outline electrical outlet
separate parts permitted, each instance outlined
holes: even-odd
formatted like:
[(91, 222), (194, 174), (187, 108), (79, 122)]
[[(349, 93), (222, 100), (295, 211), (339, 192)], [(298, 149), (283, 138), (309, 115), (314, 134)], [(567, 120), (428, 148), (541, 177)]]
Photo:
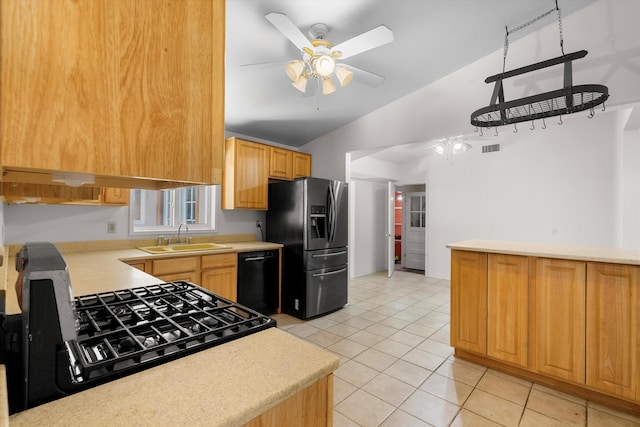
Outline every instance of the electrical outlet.
[(261, 228), (262, 226), (261, 222), (260, 220), (256, 220), (256, 226), (257, 228)]
[(108, 222), (107, 225), (107, 233), (116, 233), (116, 222)]

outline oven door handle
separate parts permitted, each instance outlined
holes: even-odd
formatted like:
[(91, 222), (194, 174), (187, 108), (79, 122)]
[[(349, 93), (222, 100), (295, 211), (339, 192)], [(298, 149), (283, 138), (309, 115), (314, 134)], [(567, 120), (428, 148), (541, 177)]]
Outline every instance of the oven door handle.
[(347, 270), (346, 268), (342, 268), (342, 269), (325, 273), (318, 273), (312, 274), (312, 277), (319, 277), (324, 276), (337, 274), (343, 272)]

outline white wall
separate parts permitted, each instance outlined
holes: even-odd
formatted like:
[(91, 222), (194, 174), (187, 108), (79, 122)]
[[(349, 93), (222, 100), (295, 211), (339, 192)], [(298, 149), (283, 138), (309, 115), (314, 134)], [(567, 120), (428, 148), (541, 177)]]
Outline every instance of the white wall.
[(640, 129), (624, 132), (623, 155), (623, 217), (622, 222), (623, 224), (622, 247), (633, 249), (640, 249), (640, 141)]
[[(5, 233), (4, 244), (19, 244), (29, 241), (48, 241), (57, 242), (124, 239), (134, 239), (139, 237), (129, 236), (129, 207), (83, 206), (53, 205), (8, 205), (4, 204), (4, 219)], [(219, 209), (220, 203), (221, 191), (217, 191), (217, 201), (216, 220), (217, 234), (241, 234), (256, 233), (257, 240), (262, 240), (259, 229), (256, 228), (256, 220), (261, 220), (265, 230), (265, 212), (259, 211), (224, 210)], [(116, 234), (107, 234), (107, 224), (110, 220), (116, 222)]]
[(359, 180), (354, 180), (349, 184), (353, 187), (351, 193), (355, 196), (354, 204), (357, 208), (355, 217), (353, 234), (355, 238), (351, 241), (354, 262), (350, 269), (352, 278), (386, 269), (386, 260), (385, 251), (387, 240), (385, 235), (387, 186), (384, 184)]
[[(436, 277), (449, 278), (449, 254), (446, 243), (473, 238), (538, 241), (601, 246), (638, 246), (639, 227), (636, 221), (638, 208), (637, 159), (638, 147), (622, 135), (625, 112), (611, 112), (613, 106), (622, 108), (640, 101), (640, 27), (635, 23), (640, 12), (640, 3), (622, 0), (601, 0), (563, 19), (565, 53), (586, 49), (589, 53), (586, 58), (573, 62), (573, 84), (597, 83), (607, 85), (610, 93), (607, 113), (597, 112), (594, 119), (586, 119), (586, 113), (564, 118), (565, 126), (555, 126), (550, 119), (547, 130), (528, 131), (528, 125), (521, 125), (518, 134), (511, 134), (511, 128), (500, 128), (504, 138), (504, 151), (489, 157), (479, 157), (481, 142), (474, 143), (474, 149), (465, 157), (457, 157), (452, 165), (429, 160), (420, 167), (425, 171), (430, 210), (427, 274)], [(493, 86), (484, 83), (484, 78), (502, 71), (502, 48), (493, 53), (395, 102), (381, 108), (306, 145), (301, 149), (312, 154), (314, 172), (335, 179), (345, 179), (343, 160), (347, 152), (473, 133), (468, 120), (471, 112), (488, 104)], [(552, 21), (548, 26), (511, 44), (507, 61), (508, 70), (560, 55), (557, 22)], [(505, 97), (509, 100), (562, 87), (562, 66), (505, 80)], [(486, 144), (495, 142), (488, 138)]]

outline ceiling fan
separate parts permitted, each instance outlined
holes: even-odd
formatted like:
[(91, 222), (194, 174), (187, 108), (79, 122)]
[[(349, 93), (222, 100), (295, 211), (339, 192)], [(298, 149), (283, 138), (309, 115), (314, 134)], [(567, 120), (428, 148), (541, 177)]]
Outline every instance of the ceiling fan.
[(326, 95), (336, 92), (336, 87), (333, 78), (343, 87), (350, 83), (355, 72), (358, 79), (374, 87), (381, 85), (384, 81), (384, 77), (341, 62), (342, 60), (389, 43), (393, 41), (393, 31), (384, 25), (380, 25), (366, 32), (339, 44), (334, 45), (324, 38), (329, 30), (327, 25), (320, 23), (312, 25), (309, 30), (309, 35), (313, 38), (309, 40), (285, 14), (272, 12), (265, 15), (266, 19), (270, 22), (301, 51), (301, 59), (293, 60), (286, 64), (285, 71), (296, 89), (308, 95), (321, 92)]

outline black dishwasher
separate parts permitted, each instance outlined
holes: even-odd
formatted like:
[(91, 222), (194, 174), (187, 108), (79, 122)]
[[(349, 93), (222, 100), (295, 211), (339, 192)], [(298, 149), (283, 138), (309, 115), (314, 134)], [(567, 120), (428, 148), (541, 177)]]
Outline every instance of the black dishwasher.
[(237, 302), (263, 314), (270, 314), (275, 313), (278, 307), (279, 260), (279, 250), (266, 250), (260, 251), (238, 253), (238, 259), (237, 296)]

